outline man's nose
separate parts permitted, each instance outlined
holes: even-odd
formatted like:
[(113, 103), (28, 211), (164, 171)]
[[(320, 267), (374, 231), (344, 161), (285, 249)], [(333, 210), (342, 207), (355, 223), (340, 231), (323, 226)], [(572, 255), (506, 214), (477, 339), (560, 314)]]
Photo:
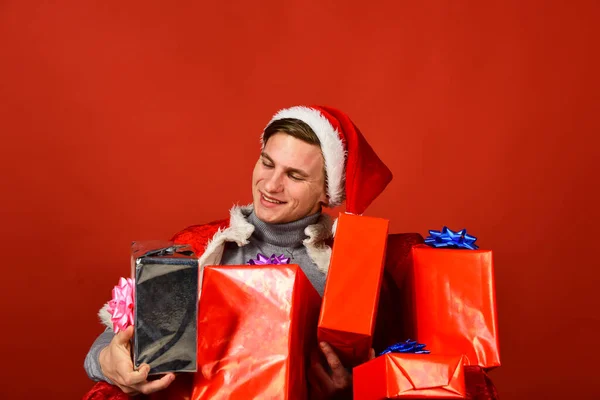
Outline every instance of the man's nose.
[(266, 180), (265, 184), (265, 188), (268, 192), (275, 193), (281, 191), (281, 190), (283, 186), (283, 176), (281, 173), (277, 172), (274, 171)]

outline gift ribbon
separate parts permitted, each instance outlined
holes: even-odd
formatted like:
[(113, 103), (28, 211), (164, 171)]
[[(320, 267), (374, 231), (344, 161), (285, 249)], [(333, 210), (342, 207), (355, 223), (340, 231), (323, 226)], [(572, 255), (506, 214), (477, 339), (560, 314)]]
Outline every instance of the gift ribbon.
[(118, 285), (113, 288), (112, 293), (112, 300), (109, 301), (108, 306), (108, 311), (110, 314), (114, 332), (117, 333), (122, 330), (125, 330), (128, 326), (133, 325), (134, 292), (134, 281), (130, 278), (120, 278)]
[(421, 344), (415, 341), (409, 339), (404, 342), (400, 342), (392, 345), (387, 348), (378, 355), (380, 356), (389, 353), (402, 353), (425, 354), (429, 354), (430, 352), (429, 350), (423, 349), (427, 346), (425, 344)]
[(437, 248), (460, 248), (464, 249), (475, 250), (479, 248), (475, 243), (477, 239), (475, 236), (469, 235), (465, 229), (455, 232), (445, 226), (444, 226), (442, 230), (443, 231), (429, 230), (430, 236), (427, 237), (424, 242), (428, 245)]
[(270, 256), (272, 257), (268, 257), (258, 252), (256, 260), (251, 258), (247, 264), (252, 265), (272, 265), (289, 264), (290, 258), (285, 257), (282, 253), (279, 257), (274, 254)]

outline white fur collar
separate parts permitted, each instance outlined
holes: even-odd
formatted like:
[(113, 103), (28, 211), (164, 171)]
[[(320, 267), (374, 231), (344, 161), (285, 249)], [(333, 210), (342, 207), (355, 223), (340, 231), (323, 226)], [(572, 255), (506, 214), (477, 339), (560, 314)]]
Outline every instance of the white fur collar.
[[(222, 230), (220, 228), (207, 244), (204, 252), (199, 259), (200, 275), (202, 277), (202, 269), (207, 265), (218, 265), (221, 260), (226, 242), (235, 242), (240, 247), (249, 243), (249, 239), (254, 231), (254, 226), (246, 220), (253, 210), (253, 205), (247, 205), (245, 206), (235, 206), (230, 209), (230, 226)], [(325, 241), (333, 237), (333, 222), (329, 215), (322, 213), (317, 223), (306, 227), (305, 233), (308, 237), (303, 242), (309, 256), (321, 272), (327, 274), (331, 255), (331, 248)], [(112, 328), (111, 316), (107, 309), (109, 303), (106, 303), (99, 312), (98, 315), (103, 324)]]
[[(215, 265), (219, 263), (222, 258), (225, 242), (235, 242), (240, 246), (248, 245), (248, 241), (254, 230), (254, 226), (246, 220), (253, 210), (253, 205), (247, 205), (245, 206), (234, 206), (230, 211), (230, 226), (223, 230), (218, 231), (209, 242), (204, 253), (199, 260), (201, 268), (207, 265)], [(306, 226), (305, 233), (308, 237), (303, 242), (309, 256), (317, 266), (321, 272), (327, 273), (331, 254), (331, 248), (324, 242), (332, 237), (332, 220), (328, 215), (323, 213), (320, 217), (316, 224)]]

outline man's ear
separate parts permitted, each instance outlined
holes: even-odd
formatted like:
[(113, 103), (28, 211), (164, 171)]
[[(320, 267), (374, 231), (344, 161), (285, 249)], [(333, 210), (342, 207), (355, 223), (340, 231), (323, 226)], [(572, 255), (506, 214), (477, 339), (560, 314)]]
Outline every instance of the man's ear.
[(329, 207), (329, 197), (326, 192), (325, 190), (320, 197), (319, 199), (319, 203), (320, 203), (322, 207)]

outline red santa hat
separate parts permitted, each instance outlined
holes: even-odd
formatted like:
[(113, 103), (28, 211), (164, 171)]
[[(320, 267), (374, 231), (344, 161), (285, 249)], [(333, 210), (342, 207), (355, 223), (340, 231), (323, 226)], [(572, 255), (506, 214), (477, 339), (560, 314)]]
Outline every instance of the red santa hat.
[(338, 206), (346, 199), (346, 211), (355, 214), (362, 214), (371, 203), (385, 188), (392, 178), (392, 173), (379, 158), (356, 126), (345, 113), (331, 107), (319, 106), (297, 106), (280, 110), (274, 115), (269, 124), (276, 120), (290, 118), (301, 120), (311, 128), (319, 139), (323, 155), (327, 180), (327, 192), (330, 207)]

